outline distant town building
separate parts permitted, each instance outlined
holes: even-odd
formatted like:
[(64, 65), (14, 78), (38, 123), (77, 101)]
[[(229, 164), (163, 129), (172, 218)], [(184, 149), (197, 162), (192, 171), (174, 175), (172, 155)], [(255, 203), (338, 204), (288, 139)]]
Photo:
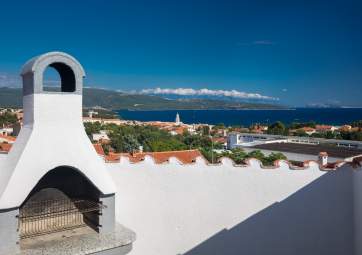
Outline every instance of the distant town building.
[(182, 124), (181, 120), (180, 122), (180, 117), (178, 112), (176, 115), (175, 122), (175, 124), (178, 125)]
[(348, 132), (352, 131), (352, 126), (350, 125), (344, 125), (338, 128), (340, 129), (337, 129), (341, 132)]
[(0, 143), (7, 143), (11, 144), (15, 142), (16, 138), (12, 136), (0, 134)]
[(102, 143), (106, 143), (110, 142), (110, 138), (109, 138), (106, 130), (102, 130), (98, 133), (96, 133), (92, 134), (92, 140), (98, 142)]
[(258, 124), (256, 125), (255, 125), (252, 127), (250, 132), (255, 133), (261, 134), (268, 130), (268, 126), (265, 126)]
[(241, 133), (236, 132), (232, 132), (228, 134), (227, 141), (227, 147), (228, 149), (232, 149), (240, 147), (249, 147), (260, 144), (271, 143), (276, 143), (287, 142), (287, 138), (280, 136), (276, 136), (263, 134)]
[(99, 113), (92, 110), (89, 110), (88, 113), (89, 118), (93, 118), (94, 113), (95, 114), (97, 114)]
[(238, 147), (249, 147), (262, 144), (281, 143), (291, 143), (313, 145), (325, 144), (332, 145), (338, 147), (345, 147), (353, 149), (362, 149), (362, 142), (360, 141), (347, 140), (329, 139), (309, 137), (289, 136), (262, 134), (243, 133), (235, 132), (229, 132), (227, 142), (228, 143), (227, 148), (232, 149)]
[[(298, 161), (315, 160), (322, 163), (327, 163), (329, 154), (329, 160), (334, 161), (347, 159), (362, 154), (362, 142), (358, 141), (342, 140), (292, 136), (285, 136), (262, 134), (240, 133), (232, 132), (228, 135), (227, 142), (227, 149), (242, 148), (245, 152), (249, 152), (259, 150), (267, 155), (273, 152), (281, 152), (290, 160)], [(328, 153), (327, 159), (322, 157), (323, 153)]]
[(324, 166), (328, 164), (328, 153), (326, 152), (320, 152), (319, 155), (318, 160), (321, 165)]
[(11, 127), (5, 127), (0, 129), (0, 134), (2, 135), (6, 135), (6, 136), (14, 134), (13, 133), (13, 128)]
[(94, 123), (98, 122), (102, 124), (111, 124), (120, 125), (124, 124), (129, 125), (133, 125), (134, 123), (134, 121), (128, 121), (115, 118), (116, 119), (111, 119), (97, 118), (91, 117), (93, 118), (87, 117), (83, 117), (83, 122), (86, 123)]
[(332, 132), (338, 129), (337, 127), (329, 125), (316, 125), (316, 131), (321, 133), (330, 131), (331, 132)]
[(301, 128), (306, 134), (311, 135), (315, 133), (316, 133), (316, 129), (311, 127), (303, 127)]

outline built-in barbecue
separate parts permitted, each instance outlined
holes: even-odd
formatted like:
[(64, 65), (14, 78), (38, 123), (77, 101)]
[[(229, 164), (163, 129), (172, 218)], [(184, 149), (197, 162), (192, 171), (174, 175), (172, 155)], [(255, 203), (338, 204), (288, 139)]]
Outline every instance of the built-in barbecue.
[[(24, 124), (0, 171), (0, 254), (36, 254), (33, 249), (41, 249), (41, 254), (54, 254), (54, 248), (59, 255), (69, 251), (71, 245), (72, 250), (71, 254), (102, 254), (104, 249), (114, 249), (119, 254), (125, 254), (130, 250), (134, 235), (132, 231), (127, 230), (116, 223), (115, 216), (115, 205), (116, 189), (106, 169), (103, 161), (96, 153), (84, 130), (82, 119), (82, 90), (84, 70), (77, 60), (67, 54), (59, 52), (52, 52), (33, 58), (25, 64), (22, 71), (23, 87)], [(43, 73), (48, 68), (53, 68), (59, 73), (61, 84), (60, 91), (45, 91), (43, 85)], [(110, 239), (113, 243), (109, 244)]]

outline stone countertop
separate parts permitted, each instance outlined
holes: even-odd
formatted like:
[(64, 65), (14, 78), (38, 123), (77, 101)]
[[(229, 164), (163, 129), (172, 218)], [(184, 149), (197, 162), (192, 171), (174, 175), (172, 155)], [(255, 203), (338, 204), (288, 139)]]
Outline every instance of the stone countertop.
[[(53, 234), (29, 239), (22, 240), (20, 244), (20, 252), (15, 255), (84, 255), (91, 254), (107, 250), (113, 249), (132, 244), (136, 238), (136, 234), (132, 231), (119, 224), (117, 224), (114, 231), (106, 234), (100, 234), (92, 230), (92, 231), (86, 229), (81, 230), (74, 235), (74, 231), (65, 232), (57, 236)], [(72, 232), (72, 234), (68, 233)]]

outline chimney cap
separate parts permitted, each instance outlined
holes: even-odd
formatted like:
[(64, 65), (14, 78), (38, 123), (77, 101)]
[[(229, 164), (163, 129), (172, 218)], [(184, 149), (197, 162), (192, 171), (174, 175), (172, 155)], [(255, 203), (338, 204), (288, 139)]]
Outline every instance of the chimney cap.
[(50, 52), (40, 55), (34, 57), (29, 60), (23, 65), (21, 73), (22, 76), (30, 72), (35, 72), (40, 62), (41, 62), (46, 59), (51, 59), (58, 60), (58, 58), (62, 58), (67, 59), (75, 64), (79, 69), (82, 76), (83, 77), (85, 77), (85, 72), (82, 66), (75, 58), (70, 55), (66, 53), (57, 51), (52, 51), (54, 52)]
[(61, 52), (54, 51), (56, 52), (49, 52), (38, 56), (31, 59), (23, 66), (21, 74), (23, 77), (23, 96), (27, 95), (32, 94), (44, 93), (43, 75), (46, 68), (51, 67), (55, 69), (59, 74), (61, 82), (61, 92), (75, 92), (78, 94), (82, 93), (83, 78), (85, 77), (85, 72), (83, 68), (79, 62), (73, 57), (68, 54)]

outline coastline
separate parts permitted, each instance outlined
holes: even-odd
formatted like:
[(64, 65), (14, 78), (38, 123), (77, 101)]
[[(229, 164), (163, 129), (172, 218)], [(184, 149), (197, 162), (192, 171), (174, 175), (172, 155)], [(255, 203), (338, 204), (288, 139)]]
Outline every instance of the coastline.
[(182, 122), (189, 124), (201, 123), (210, 124), (214, 124), (223, 123), (228, 126), (238, 125), (243, 126), (249, 126), (256, 123), (265, 124), (269, 124), (280, 121), (286, 124), (289, 124), (293, 122), (315, 122), (319, 124), (335, 125), (337, 126), (351, 123), (362, 119), (362, 108), (288, 108), (286, 109), (216, 109), (180, 110), (182, 109), (174, 110), (169, 109), (165, 110), (118, 110), (114, 111), (123, 119), (129, 120), (146, 121), (160, 121), (169, 122), (175, 120), (176, 113), (179, 113)]
[(154, 112), (173, 111), (250, 111), (248, 110), (257, 111), (284, 111), (284, 110), (288, 111), (292, 110), (296, 110), (298, 108), (282, 108), (278, 109), (260, 108), (253, 108), (233, 109), (221, 109), (217, 108), (215, 109), (127, 109), (109, 110), (112, 111), (118, 112), (121, 111), (129, 111), (136, 112), (140, 111), (149, 112)]

